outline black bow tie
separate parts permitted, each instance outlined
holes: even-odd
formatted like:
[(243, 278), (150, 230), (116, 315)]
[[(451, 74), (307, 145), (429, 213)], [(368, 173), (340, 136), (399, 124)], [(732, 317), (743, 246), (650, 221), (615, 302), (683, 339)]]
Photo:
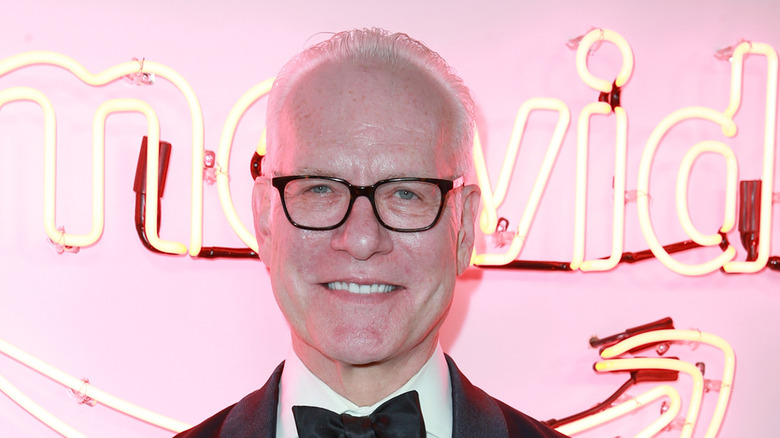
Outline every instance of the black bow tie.
[(293, 406), (293, 412), (298, 433), (300, 438), (406, 438), (419, 437), (424, 438), (426, 434), (425, 427), (420, 408), (418, 393), (414, 391), (410, 391), (393, 398), (382, 404), (370, 415), (366, 417), (355, 417), (348, 414), (338, 414), (322, 408), (306, 406)]

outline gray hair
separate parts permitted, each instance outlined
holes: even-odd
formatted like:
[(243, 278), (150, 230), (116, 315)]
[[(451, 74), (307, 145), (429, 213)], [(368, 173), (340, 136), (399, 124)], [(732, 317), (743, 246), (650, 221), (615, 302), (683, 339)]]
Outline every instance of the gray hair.
[(278, 163), (274, 162), (276, 150), (280, 147), (278, 137), (278, 122), (286, 100), (298, 80), (321, 65), (352, 60), (365, 61), (392, 66), (413, 67), (442, 86), (452, 111), (454, 119), (451, 124), (451, 140), (455, 149), (456, 171), (460, 175), (467, 174), (472, 165), (471, 156), (475, 116), (474, 104), (468, 89), (442, 57), (420, 42), (403, 33), (390, 33), (382, 29), (356, 29), (337, 33), (327, 40), (307, 48), (285, 64), (277, 76), (269, 96), (266, 119), (267, 131), (267, 147), (264, 168), (276, 169)]

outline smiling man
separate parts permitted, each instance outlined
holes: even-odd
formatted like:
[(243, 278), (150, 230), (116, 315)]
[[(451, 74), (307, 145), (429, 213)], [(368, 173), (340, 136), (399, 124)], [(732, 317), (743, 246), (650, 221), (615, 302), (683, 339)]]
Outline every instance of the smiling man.
[(290, 326), (293, 352), (262, 388), (182, 435), (186, 437), (555, 437), (562, 436), (490, 396), (469, 383), (439, 346), (439, 331), (452, 301), (456, 278), (468, 268), (475, 237), (474, 223), (480, 198), (478, 186), (463, 183), (470, 169), (474, 106), (466, 88), (439, 56), (408, 36), (373, 29), (344, 32), (297, 55), (281, 70), (269, 98), (267, 149), (262, 176), (255, 181), (253, 208), (260, 255), (268, 269), (275, 297)]

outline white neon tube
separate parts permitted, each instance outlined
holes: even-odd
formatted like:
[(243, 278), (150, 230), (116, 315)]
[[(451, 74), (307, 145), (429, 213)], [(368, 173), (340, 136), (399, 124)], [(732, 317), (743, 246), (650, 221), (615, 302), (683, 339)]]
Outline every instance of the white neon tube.
[[(623, 248), (625, 212), (625, 190), (627, 131), (627, 114), (621, 106), (615, 106), (616, 125), (615, 171), (613, 193), (613, 229), (612, 250), (609, 258), (602, 260), (584, 260), (587, 186), (587, 170), (590, 117), (594, 114), (608, 115), (612, 110), (611, 105), (605, 102), (591, 103), (581, 111), (578, 127), (578, 148), (576, 177), (575, 224), (573, 257), (570, 268), (585, 271), (602, 271), (612, 269), (619, 263)], [(633, 52), (625, 39), (616, 32), (606, 29), (593, 29), (584, 36), (579, 44), (576, 56), (576, 67), (579, 75), (584, 83), (595, 90), (607, 93), (612, 91), (613, 81), (594, 77), (588, 68), (588, 58), (591, 52), (591, 46), (597, 42), (608, 41), (617, 46), (621, 53), (623, 61), (620, 71), (614, 81), (614, 86), (623, 87), (629, 80), (633, 70)]]
[(595, 114), (607, 115), (613, 111), (609, 103), (602, 102), (588, 104), (580, 114), (578, 125), (577, 161), (575, 181), (575, 214), (574, 249), (572, 260), (570, 266), (572, 270), (579, 269), (583, 271), (602, 271), (614, 268), (619, 262), (622, 254), (624, 233), (625, 211), (626, 163), (627, 137), (627, 114), (622, 107), (615, 107), (616, 123), (615, 167), (613, 194), (613, 225), (612, 248), (609, 258), (601, 260), (584, 260), (585, 246), (585, 234), (587, 195), (587, 179), (590, 118)]
[(495, 232), (495, 228), (498, 222), (496, 203), (495, 203), (491, 184), (480, 140), (479, 131), (475, 129), (472, 152), (477, 182), (481, 190), (481, 201), (483, 205), (479, 219), (480, 229), (486, 234), (491, 234)]
[(662, 342), (673, 341), (680, 341), (705, 344), (713, 346), (721, 350), (724, 355), (724, 362), (723, 373), (717, 403), (711, 420), (705, 438), (715, 438), (723, 421), (728, 404), (735, 375), (736, 358), (732, 347), (727, 341), (715, 335), (695, 330), (657, 330), (636, 335), (628, 338), (615, 345), (605, 349), (601, 354), (602, 358), (608, 359), (616, 357), (640, 346)]
[(261, 131), (261, 136), (258, 142), (258, 145), (256, 150), (257, 154), (263, 157), (266, 155), (266, 147), (267, 129), (263, 129), (262, 133)]
[(86, 436), (71, 427), (45, 409), (28, 397), (0, 374), (0, 392), (2, 392), (20, 407), (45, 425), (66, 438), (86, 438)]
[(600, 41), (608, 41), (613, 44), (619, 49), (622, 56), (623, 62), (620, 70), (614, 81), (617, 87), (621, 87), (627, 83), (632, 73), (633, 67), (633, 53), (625, 38), (616, 32), (606, 29), (593, 29), (584, 36), (580, 42), (576, 54), (576, 67), (579, 75), (582, 79), (590, 88), (604, 92), (610, 92), (613, 84), (613, 80), (600, 79), (591, 74), (587, 66), (588, 60), (592, 45)]
[[(259, 251), (255, 235), (242, 224), (232, 201), (229, 183), (229, 170), (230, 154), (236, 129), (245, 112), (258, 100), (268, 93), (271, 89), (274, 78), (270, 78), (256, 85), (244, 94), (233, 107), (224, 125), (217, 155), (216, 165), (218, 169), (216, 175), (219, 197), (223, 211), (227, 218), (232, 228), (245, 244), (256, 252)], [(264, 149), (264, 134), (261, 141)]]
[(42, 108), (44, 119), (44, 203), (43, 207), (44, 217), (44, 228), (50, 240), (56, 244), (63, 245), (64, 232), (57, 229), (55, 217), (56, 183), (56, 116), (52, 105), (48, 98), (38, 90), (27, 87), (14, 87), (0, 90), (0, 108), (5, 104), (16, 101), (30, 101), (38, 104)]
[(127, 402), (90, 385), (85, 390), (84, 381), (73, 377), (15, 347), (0, 338), (0, 352), (45, 376), (75, 391), (84, 393), (97, 402), (130, 416), (150, 424), (175, 432), (179, 432), (192, 427), (187, 424), (161, 415)]
[(690, 403), (680, 438), (689, 438), (692, 436), (701, 406), (703, 394), (703, 377), (699, 369), (693, 364), (675, 359), (657, 358), (627, 358), (623, 359), (614, 359), (598, 362), (593, 366), (597, 372), (627, 371), (641, 369), (662, 369), (678, 371), (689, 374), (693, 380), (693, 387), (691, 395)]
[(730, 91), (730, 101), (725, 113), (729, 117), (733, 117), (740, 105), (742, 88), (742, 74), (745, 56), (749, 54), (764, 55), (767, 60), (767, 72), (764, 137), (764, 148), (761, 184), (766, 188), (762, 191), (758, 253), (757, 260), (750, 262), (733, 260), (724, 264), (723, 269), (727, 272), (739, 272), (744, 273), (757, 272), (765, 267), (769, 258), (771, 249), (772, 195), (774, 184), (775, 152), (777, 112), (778, 98), (778, 56), (776, 51), (769, 45), (762, 43), (752, 43), (746, 42), (740, 44), (736, 47), (732, 56), (732, 79)]
[[(193, 256), (199, 254), (202, 244), (202, 208), (203, 186), (202, 182), (203, 150), (203, 118), (200, 104), (193, 90), (180, 74), (166, 66), (152, 61), (144, 61), (142, 65), (145, 73), (154, 74), (168, 80), (182, 92), (188, 104), (192, 121), (193, 152), (192, 165), (192, 196), (191, 219), (192, 224), (190, 252)], [(0, 59), (0, 77), (18, 69), (34, 65), (52, 65), (69, 71), (86, 84), (93, 86), (102, 86), (139, 71), (139, 62), (131, 61), (115, 65), (97, 74), (91, 73), (73, 59), (59, 53), (44, 51), (31, 51)], [(54, 217), (48, 217), (45, 210), (44, 221), (47, 233), (53, 242), (67, 245), (68, 234), (57, 231), (57, 226), (51, 227), (48, 222)], [(54, 187), (47, 184), (45, 179), (45, 200), (54, 199)], [(53, 159), (56, 153), (56, 143), (52, 143), (52, 153), (45, 160)], [(21, 96), (20, 100), (29, 100), (29, 97)], [(52, 127), (47, 124), (46, 129), (57, 129)], [(47, 142), (47, 151), (50, 146)]]
[(615, 170), (613, 192), (613, 225), (612, 248), (610, 258), (603, 260), (585, 260), (580, 267), (580, 271), (602, 271), (614, 268), (620, 261), (624, 245), (625, 209), (626, 177), (627, 143), (627, 135), (628, 123), (626, 111), (621, 107), (616, 107), (614, 111), (616, 119)]
[[(637, 189), (639, 193), (649, 194), (649, 183), (652, 164), (656, 151), (662, 139), (672, 127), (686, 119), (699, 119), (708, 120), (720, 125), (725, 135), (730, 137), (735, 135), (737, 129), (733, 120), (727, 116), (710, 108), (704, 107), (689, 107), (677, 110), (665, 117), (653, 131), (644, 150), (640, 163)], [(665, 250), (655, 235), (649, 213), (649, 196), (641, 196), (637, 198), (638, 217), (643, 234), (654, 256), (663, 264), (672, 270), (681, 274), (690, 276), (701, 275), (717, 270), (727, 262), (735, 257), (737, 251), (731, 245), (714, 259), (697, 265), (689, 265), (677, 261)]]
[(497, 210), (505, 198), (527, 121), (532, 111), (540, 110), (556, 111), (559, 115), (558, 121), (530, 195), (518, 225), (517, 232), (512, 241), (508, 250), (502, 254), (476, 254), (473, 258), (474, 263), (480, 265), (501, 265), (509, 263), (515, 259), (522, 249), (523, 243), (533, 220), (555, 161), (557, 157), (570, 121), (570, 113), (568, 107), (560, 99), (546, 98), (532, 98), (525, 102), (518, 111), (513, 131), (496, 188), (494, 192), (490, 183), (478, 133), (475, 133), (473, 154), (478, 183), (482, 193), (483, 208), (480, 217), (480, 227), (485, 234), (494, 234), (497, 223)]
[(580, 113), (577, 129), (577, 150), (575, 180), (575, 203), (574, 216), (575, 220), (573, 257), (570, 266), (572, 270), (578, 270), (584, 258), (587, 191), (587, 173), (590, 118), (595, 114), (605, 115), (611, 113), (611, 107), (606, 101), (587, 104)]
[[(147, 202), (145, 211), (146, 235), (150, 245), (163, 253), (176, 254), (184, 254), (188, 251), (185, 245), (177, 242), (161, 240), (158, 235), (157, 226), (158, 203), (156, 203), (159, 183), (158, 178), (160, 129), (158, 117), (149, 104), (143, 101), (135, 99), (116, 99), (107, 101), (100, 105), (94, 117), (93, 130), (93, 224), (97, 221), (99, 216), (101, 226), (99, 231), (89, 244), (94, 243), (99, 237), (102, 231), (104, 187), (103, 157), (105, 148), (105, 123), (108, 116), (116, 112), (137, 112), (143, 114), (146, 118), (148, 123), (147, 146), (146, 186), (147, 198), (151, 197), (152, 202)], [(73, 246), (86, 246), (74, 244)]]
[[(61, 246), (80, 247), (92, 245), (98, 240), (103, 231), (104, 223), (104, 140), (105, 120), (110, 113), (122, 111), (137, 111), (143, 113), (149, 121), (149, 136), (151, 141), (159, 137), (159, 124), (153, 110), (144, 102), (137, 100), (121, 100), (107, 101), (98, 109), (93, 123), (92, 222), (91, 231), (86, 234), (69, 234), (59, 230), (56, 225), (56, 117), (52, 106), (48, 99), (39, 91), (28, 87), (15, 87), (0, 91), (0, 106), (10, 102), (26, 100), (38, 103), (44, 112), (44, 226), (51, 241)], [(157, 237), (156, 228), (150, 234), (150, 242), (157, 248), (165, 252), (178, 253), (186, 253), (186, 247), (182, 250), (183, 245), (172, 242), (162, 242)], [(156, 202), (151, 210), (147, 210), (147, 222), (154, 217), (152, 224), (156, 222)], [(157, 186), (157, 175), (156, 168), (149, 167), (153, 175), (149, 180), (150, 186)], [(155, 163), (159, 154), (156, 149), (148, 153), (154, 155), (152, 159)]]
[(679, 169), (676, 188), (676, 203), (678, 217), (683, 228), (693, 241), (703, 246), (711, 246), (718, 245), (722, 239), (721, 235), (717, 233), (706, 235), (698, 231), (691, 220), (688, 207), (688, 184), (690, 172), (695, 160), (703, 153), (718, 153), (724, 158), (726, 165), (726, 177), (725, 208), (723, 224), (719, 231), (723, 233), (727, 233), (732, 230), (736, 222), (736, 208), (738, 177), (738, 165), (736, 156), (731, 148), (721, 142), (713, 141), (703, 141), (695, 145), (686, 152)]
[(670, 425), (680, 411), (682, 404), (680, 396), (676, 389), (668, 385), (660, 385), (638, 396), (603, 411), (557, 428), (556, 430), (566, 435), (573, 435), (611, 421), (645, 407), (650, 403), (662, 397), (668, 397), (668, 409), (634, 438), (651, 438)]

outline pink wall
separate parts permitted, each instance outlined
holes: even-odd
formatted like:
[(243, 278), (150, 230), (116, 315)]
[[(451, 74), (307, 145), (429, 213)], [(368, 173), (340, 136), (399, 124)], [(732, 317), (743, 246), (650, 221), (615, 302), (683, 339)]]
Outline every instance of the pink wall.
[[(92, 2), (20, 2), (0, 13), (0, 59), (28, 50), (50, 50), (70, 56), (94, 73), (136, 57), (166, 64), (187, 78), (204, 110), (206, 149), (216, 150), (224, 121), (236, 100), (255, 84), (274, 75), (282, 63), (320, 33), (371, 25), (406, 32), (441, 52), (470, 86), (480, 108), (479, 127), (494, 184), (519, 106), (529, 97), (559, 97), (569, 106), (573, 119), (521, 259), (570, 260), (572, 252), (576, 116), (597, 94), (581, 82), (574, 68), (575, 53), (564, 43), (596, 26), (615, 30), (630, 42), (636, 61), (634, 74), (622, 95), (629, 118), (628, 190), (636, 190), (639, 161), (650, 133), (668, 113), (693, 104), (723, 110), (728, 102), (729, 64), (715, 59), (712, 53), (743, 38), (780, 47), (777, 6), (764, 0), (728, 1), (469, 2), (465, 1), (387, 2), (346, 1), (330, 6), (310, 1), (266, 2)], [(133, 227), (133, 176), (145, 120), (134, 114), (110, 116), (107, 126), (105, 231), (98, 243), (75, 254), (57, 254), (47, 243), (43, 225), (43, 135), (41, 110), (30, 103), (13, 103), (0, 109), (0, 248), (0, 337), (66, 372), (135, 404), (193, 424), (261, 385), (288, 350), (287, 327), (273, 300), (263, 265), (256, 261), (204, 260), (154, 254), (141, 247)], [(756, 274), (685, 277), (652, 260), (600, 273), (560, 273), (469, 270), (460, 286), (441, 342), (469, 377), (489, 392), (539, 419), (560, 418), (593, 405), (615, 390), (626, 376), (595, 375), (591, 367), (599, 355), (586, 344), (591, 335), (607, 335), (669, 315), (679, 329), (695, 328), (724, 337), (736, 349), (738, 366), (731, 404), (720, 436), (772, 436), (780, 382), (771, 370), (780, 359), (777, 339), (780, 272), (765, 270)], [(191, 124), (182, 94), (163, 79), (152, 87), (134, 88), (120, 82), (98, 89), (83, 85), (66, 72), (50, 67), (32, 67), (0, 78), (0, 90), (19, 84), (39, 88), (54, 102), (58, 117), (57, 223), (71, 233), (85, 233), (91, 224), (91, 124), (96, 107), (107, 98), (130, 97), (147, 100), (161, 116), (161, 137), (174, 145), (163, 206), (162, 238), (189, 243)], [(743, 105), (736, 118), (740, 133), (729, 140), (710, 124), (692, 124), (666, 139), (653, 168), (651, 212), (658, 237), (664, 244), (688, 239), (676, 219), (673, 188), (682, 154), (695, 143), (710, 138), (727, 143), (738, 155), (741, 179), (761, 178), (766, 62), (757, 56), (746, 67)], [(69, 398), (67, 390), (1, 355), (0, 374), (71, 425), (90, 436), (165, 437), (171, 434), (104, 408), (80, 406)], [(611, 240), (613, 117), (592, 123), (587, 258), (608, 256)], [(691, 178), (691, 215), (701, 231), (712, 232), (722, 224), (724, 167), (720, 159), (701, 158)], [(530, 125), (506, 205), (500, 211), (516, 227), (554, 119), (540, 116)], [(256, 105), (240, 126), (232, 157), (231, 189), (243, 223), (250, 225), (248, 161), (262, 128), (263, 105)], [(216, 186), (204, 186), (204, 245), (241, 246), (221, 211)], [(3, 436), (55, 436), (5, 397), (0, 396), (0, 430)], [(655, 408), (579, 437), (631, 435), (658, 415)], [(716, 350), (678, 345), (669, 354), (707, 363), (707, 378), (718, 379), (723, 362)], [(626, 207), (625, 252), (648, 248), (638, 225), (636, 202)], [(615, 48), (606, 44), (590, 60), (595, 71), (614, 76), (621, 60)], [(696, 436), (703, 435), (717, 395), (707, 394)], [(712, 247), (678, 257), (688, 263), (700, 263), (718, 255)], [(780, 253), (780, 220), (773, 218), (773, 255)], [(690, 380), (683, 376), (676, 385), (687, 404)], [(744, 259), (737, 232), (728, 236)]]

